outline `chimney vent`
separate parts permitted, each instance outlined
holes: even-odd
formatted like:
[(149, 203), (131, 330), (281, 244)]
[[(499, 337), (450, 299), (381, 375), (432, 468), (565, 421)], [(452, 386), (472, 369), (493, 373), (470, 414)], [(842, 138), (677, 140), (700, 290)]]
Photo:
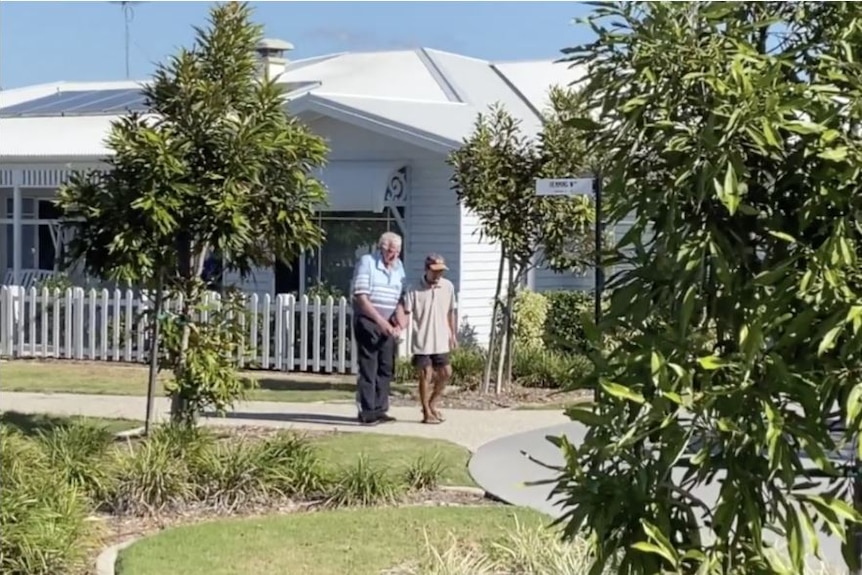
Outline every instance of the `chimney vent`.
[(277, 39), (263, 39), (257, 45), (255, 49), (259, 59), (261, 71), (264, 76), (268, 78), (276, 78), (284, 71), (288, 61), (284, 54), (285, 52), (295, 49), (291, 43)]

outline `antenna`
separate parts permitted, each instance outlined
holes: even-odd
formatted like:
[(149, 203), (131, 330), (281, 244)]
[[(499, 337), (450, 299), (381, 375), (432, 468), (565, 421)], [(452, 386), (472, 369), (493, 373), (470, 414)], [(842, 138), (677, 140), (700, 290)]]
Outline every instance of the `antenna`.
[(119, 5), (123, 14), (124, 20), (124, 36), (125, 58), (125, 76), (127, 80), (130, 79), (130, 30), (131, 24), (134, 19), (134, 6), (144, 3), (140, 1), (119, 0), (121, 1), (111, 1), (110, 3)]

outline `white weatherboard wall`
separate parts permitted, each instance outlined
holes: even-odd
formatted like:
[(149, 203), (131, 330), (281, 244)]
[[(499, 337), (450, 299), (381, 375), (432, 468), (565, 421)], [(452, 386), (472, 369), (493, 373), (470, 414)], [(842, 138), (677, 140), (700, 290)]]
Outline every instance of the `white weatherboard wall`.
[[(403, 162), (408, 168), (408, 190), (406, 223), (409, 231), (405, 240), (405, 261), (408, 277), (414, 279), (420, 277), (423, 272), (424, 256), (430, 252), (440, 253), (446, 259), (451, 271), (449, 275), (457, 290), (460, 290), (459, 241), (459, 209), (455, 195), (450, 189), (449, 170), (442, 155), (355, 127), (323, 116), (309, 122), (311, 129), (328, 141), (330, 148), (329, 161), (392, 161)], [(259, 269), (254, 273), (254, 278), (245, 282), (242, 288), (261, 294), (274, 292), (274, 273), (272, 269)], [(228, 282), (237, 280), (229, 277)]]

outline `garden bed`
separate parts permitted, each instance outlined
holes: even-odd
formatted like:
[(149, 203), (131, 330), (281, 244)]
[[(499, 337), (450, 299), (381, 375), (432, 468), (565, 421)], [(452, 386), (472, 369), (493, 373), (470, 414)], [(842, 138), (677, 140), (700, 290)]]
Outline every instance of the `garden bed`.
[(441, 486), (467, 482), (468, 451), (446, 442), (413, 438), (337, 433), (302, 434), (251, 427), (227, 430), (187, 429), (164, 426), (145, 439), (118, 439), (102, 426), (70, 421), (27, 435), (29, 429), (0, 424), (0, 444), (3, 510), (1, 530), (4, 535), (0, 571), (14, 575), (54, 575), (86, 572), (97, 547), (170, 526), (228, 516), (254, 516), (275, 511), (281, 514), (355, 507), (390, 506), (445, 506), (483, 503), (474, 495), (445, 492)]

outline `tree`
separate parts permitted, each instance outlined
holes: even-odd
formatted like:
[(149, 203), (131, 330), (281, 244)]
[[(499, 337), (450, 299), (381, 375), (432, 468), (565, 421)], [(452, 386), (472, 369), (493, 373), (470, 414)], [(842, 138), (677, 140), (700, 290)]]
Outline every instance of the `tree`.
[[(460, 203), (480, 219), (482, 236), (502, 246), (493, 306), (491, 336), (482, 389), (489, 390), (493, 361), (497, 361), (496, 392), (501, 392), (504, 379), (510, 380), (513, 337), (512, 309), (517, 288), (531, 268), (543, 264), (557, 271), (574, 271), (584, 266), (593, 248), (589, 224), (593, 218), (592, 207), (587, 199), (538, 197), (535, 192), (535, 179), (542, 177), (578, 177), (590, 169), (578, 133), (567, 122), (578, 101), (577, 95), (563, 89), (555, 88), (550, 92), (551, 108), (537, 143), (521, 131), (520, 123), (501, 106), (493, 106), (489, 112), (478, 116), (473, 133), (466, 139), (463, 146), (451, 154), (449, 162), (454, 168), (452, 182)], [(503, 334), (498, 334), (498, 323), (502, 328)]]
[(246, 387), (237, 380), (234, 366), (222, 347), (234, 348), (236, 344), (218, 339), (199, 322), (205, 285), (200, 276), (209, 253), (222, 254), (227, 266), (247, 276), (256, 267), (271, 266), (278, 259), (289, 264), (298, 254), (321, 244), (322, 232), (316, 223), (315, 210), (326, 201), (326, 190), (309, 172), (325, 163), (327, 144), (285, 112), (283, 95), (276, 78), (262, 78), (257, 71), (254, 50), (262, 29), (251, 22), (251, 10), (243, 3), (223, 3), (212, 8), (208, 28), (197, 29), (195, 44), (158, 67), (151, 83), (143, 87), (149, 109), (147, 114), (132, 114), (114, 123), (107, 143), (113, 155), (107, 159), (108, 171), (77, 174), (58, 194), (65, 219), (77, 231), (70, 247), (72, 258), (82, 260), (93, 275), (158, 289), (163, 278), (166, 291), (182, 303), (172, 320), (176, 337), (168, 338), (178, 346), (167, 351), (174, 374), (172, 416), (189, 421), (203, 405), (212, 404), (220, 410), (237, 398)]
[[(862, 421), (862, 139), (862, 47), (862, 10), (850, 3), (621, 3), (603, 3), (586, 20), (597, 40), (568, 50), (570, 61), (591, 70), (580, 93), (602, 123), (580, 118), (592, 154), (602, 159), (609, 224), (634, 211), (637, 224), (618, 244), (611, 262), (630, 266), (611, 282), (611, 304), (596, 333), (620, 328), (631, 335), (606, 357), (596, 354), (596, 384), (603, 390), (597, 406), (569, 409), (569, 416), (589, 427), (585, 442), (577, 447), (560, 438), (566, 459), (554, 492), (566, 502), (566, 534), (589, 533), (600, 566), (615, 559), (622, 573), (800, 573), (815, 528), (826, 526), (840, 536), (857, 529), (862, 516), (848, 504), (850, 477), (860, 471), (843, 467), (827, 454), (858, 435)], [(765, 536), (775, 530), (788, 541), (791, 567), (780, 565)], [(699, 500), (697, 490), (723, 473), (717, 504)], [(813, 476), (826, 477), (831, 488), (818, 494), (805, 489)], [(844, 557), (858, 574), (858, 552), (851, 537)], [(835, 409), (845, 426), (835, 434)]]

